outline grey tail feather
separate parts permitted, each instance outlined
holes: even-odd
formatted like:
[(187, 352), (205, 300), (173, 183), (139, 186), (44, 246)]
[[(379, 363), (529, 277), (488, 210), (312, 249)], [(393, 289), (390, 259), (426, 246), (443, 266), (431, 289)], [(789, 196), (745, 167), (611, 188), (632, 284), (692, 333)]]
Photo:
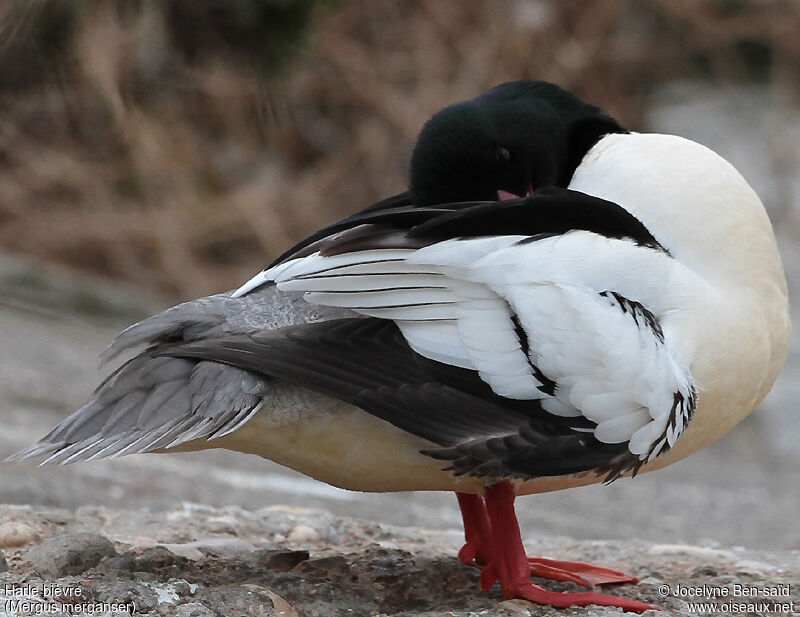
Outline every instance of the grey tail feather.
[(117, 336), (113, 342), (101, 355), (101, 364), (108, 362), (127, 350), (138, 347), (177, 343), (189, 343), (205, 339), (213, 339), (228, 335), (245, 334), (341, 318), (358, 316), (349, 310), (312, 305), (304, 301), (302, 292), (280, 292), (273, 284), (267, 284), (241, 297), (233, 297), (233, 292), (227, 292), (197, 299), (177, 305), (129, 327)]
[(104, 365), (126, 350), (140, 346), (182, 341), (186, 342), (213, 335), (215, 330), (220, 333), (226, 319), (225, 310), (230, 294), (219, 294), (182, 303), (130, 326), (117, 335), (114, 340), (101, 354), (101, 365)]
[(131, 326), (118, 335), (102, 355), (102, 363), (108, 362), (127, 350), (144, 346), (148, 347), (110, 374), (98, 387), (85, 405), (63, 421), (37, 443), (11, 456), (9, 460), (47, 457), (44, 464), (72, 462), (172, 447), (191, 439), (220, 437), (238, 428), (259, 410), (263, 398), (270, 388), (267, 378), (213, 360), (156, 357), (176, 345), (285, 327), (353, 315), (347, 310), (322, 308), (303, 302), (301, 293), (281, 293), (273, 285), (263, 287), (242, 297), (232, 298), (232, 291), (197, 299), (173, 307)]
[(41, 440), (6, 459), (10, 461), (44, 458), (43, 464), (64, 464), (173, 447), (194, 439), (220, 437), (240, 427), (259, 411), (270, 386), (264, 378), (234, 367), (214, 362), (160, 357), (155, 354), (170, 348), (168, 344), (149, 348), (124, 364), (103, 382), (84, 406), (63, 421)]

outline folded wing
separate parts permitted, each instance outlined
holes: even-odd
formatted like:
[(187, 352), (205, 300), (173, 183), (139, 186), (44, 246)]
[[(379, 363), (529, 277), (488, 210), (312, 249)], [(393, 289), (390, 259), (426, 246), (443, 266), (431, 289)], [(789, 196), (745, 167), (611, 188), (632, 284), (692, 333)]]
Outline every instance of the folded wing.
[(241, 426), (260, 409), (272, 379), (280, 379), (348, 402), (434, 444), (425, 454), (444, 460), (455, 474), (525, 478), (592, 471), (611, 479), (632, 471), (672, 447), (692, 417), (697, 389), (666, 318), (686, 305), (685, 298), (703, 285), (665, 250), (639, 221), (615, 204), (569, 190), (550, 190), (534, 197), (506, 202), (464, 203), (417, 209), (402, 197), (344, 220), (309, 238), (235, 292), (185, 303), (127, 329), (107, 354), (140, 344), (150, 346), (108, 378), (87, 405), (22, 455), (47, 456), (51, 463), (144, 451), (224, 434)]

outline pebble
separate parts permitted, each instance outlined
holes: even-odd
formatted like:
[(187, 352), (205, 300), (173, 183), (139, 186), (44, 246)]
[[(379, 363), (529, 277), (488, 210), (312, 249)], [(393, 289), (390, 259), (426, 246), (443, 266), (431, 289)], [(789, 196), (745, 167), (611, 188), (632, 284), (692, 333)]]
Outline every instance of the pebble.
[(8, 571), (9, 567), (6, 559), (4, 554), (1, 550), (0, 553), (0, 572), (4, 572)]
[(512, 599), (500, 603), (500, 607), (506, 610), (508, 616), (521, 617), (531, 617), (532, 614), (531, 609), (531, 603), (523, 600)]
[(20, 522), (14, 521), (11, 521), (0, 524), (0, 547), (5, 548), (20, 546), (24, 545), (36, 540), (38, 536), (35, 530), (30, 526)]
[(324, 536), (327, 529), (334, 524), (335, 518), (331, 513), (325, 511), (306, 508), (279, 506), (272, 506), (262, 509), (257, 512), (261, 528), (270, 529), (275, 537), (279, 534), (287, 539), (292, 533), (301, 533), (302, 528), (309, 528), (314, 530), (314, 536), (318, 539)]
[(300, 563), (308, 560), (310, 556), (308, 551), (304, 550), (296, 551), (263, 549), (256, 553), (254, 561), (256, 565), (259, 569), (267, 569), (287, 572), (291, 570)]
[(311, 543), (319, 541), (321, 537), (319, 532), (315, 529), (307, 525), (297, 525), (292, 529), (287, 538), (288, 542), (301, 543)]
[[(86, 581), (80, 584), (89, 588), (88, 596), (94, 602), (102, 602), (117, 603), (121, 601), (134, 603), (135, 607), (134, 616), (143, 615), (155, 615), (157, 610), (164, 608), (165, 612), (173, 609), (175, 605), (163, 603), (160, 598), (156, 584), (129, 578), (107, 577), (100, 578), (88, 577)], [(114, 613), (113, 617), (127, 617), (127, 613)], [(102, 617), (111, 617), (110, 613), (101, 613)], [(87, 617), (91, 614), (86, 612)]]
[(216, 617), (216, 613), (212, 611), (202, 604), (197, 602), (191, 602), (193, 603), (182, 604), (171, 609), (171, 614), (177, 617)]
[(727, 550), (714, 549), (688, 545), (666, 544), (657, 544), (649, 547), (648, 553), (652, 555), (682, 555), (697, 559), (721, 561), (730, 561), (737, 560), (735, 553)]
[(325, 539), (328, 543), (336, 545), (340, 543), (341, 539), (340, 535), (338, 531), (334, 525), (328, 525), (328, 527), (325, 535)]
[(187, 543), (168, 543), (158, 545), (167, 549), (173, 553), (191, 560), (198, 560), (203, 558), (206, 553), (229, 557), (234, 556), (244, 556), (257, 550), (255, 546), (238, 538), (219, 537), (209, 537)]
[(718, 576), (718, 569), (712, 565), (708, 564), (703, 564), (703, 565), (696, 567), (692, 570), (690, 574), (690, 578), (694, 578), (706, 576)]
[(324, 557), (312, 560), (308, 560), (298, 564), (294, 571), (301, 574), (306, 573), (312, 573), (316, 577), (320, 577), (331, 578), (337, 575), (348, 574), (350, 570), (350, 566), (346, 558), (340, 555), (333, 555), (335, 556)]
[(265, 593), (269, 596), (273, 604), (273, 614), (277, 617), (300, 617), (294, 609), (284, 598), (268, 589), (265, 589)]
[[(234, 584), (227, 584), (211, 588), (202, 589), (197, 592), (198, 599), (216, 614), (229, 616), (256, 617), (275, 617), (279, 613), (275, 609), (274, 593), (263, 587), (253, 584), (238, 585)], [(282, 617), (293, 617), (291, 613), (287, 614), (284, 607)]]
[(779, 571), (781, 569), (766, 563), (754, 560), (740, 560), (736, 565), (737, 573), (742, 574), (754, 574), (761, 575), (774, 573)]
[(116, 556), (116, 552), (112, 543), (106, 537), (94, 533), (82, 532), (62, 535), (48, 540), (29, 550), (25, 558), (40, 575), (47, 577), (56, 577), (66, 575), (73, 575), (82, 573), (98, 564), (103, 558)]

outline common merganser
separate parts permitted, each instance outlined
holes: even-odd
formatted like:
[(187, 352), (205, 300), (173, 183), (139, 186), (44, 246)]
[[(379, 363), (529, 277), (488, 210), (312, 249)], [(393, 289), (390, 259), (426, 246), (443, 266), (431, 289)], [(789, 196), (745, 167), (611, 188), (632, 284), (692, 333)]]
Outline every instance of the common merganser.
[(550, 83), (525, 81), (500, 85), (472, 100), (449, 106), (426, 123), (413, 150), (409, 190), (312, 234), (235, 291), (186, 302), (125, 329), (104, 354), (107, 360), (142, 344), (146, 348), (107, 377), (86, 404), (17, 458), (46, 457), (43, 464), (83, 461), (138, 452), (224, 448), (257, 454), (332, 485), (356, 491), (455, 490), (464, 520), (466, 542), (458, 558), (482, 565), (481, 588), (501, 582), (503, 596), (559, 606), (598, 604), (643, 612), (651, 604), (598, 593), (553, 593), (531, 583), (531, 575), (591, 586), (637, 580), (609, 568), (525, 556), (514, 511), (514, 497), (605, 481), (664, 467), (711, 443), (748, 415), (766, 396), (784, 363), (790, 332), (786, 283), (770, 222), (755, 192), (731, 165), (708, 148), (674, 135), (630, 133), (606, 114)]

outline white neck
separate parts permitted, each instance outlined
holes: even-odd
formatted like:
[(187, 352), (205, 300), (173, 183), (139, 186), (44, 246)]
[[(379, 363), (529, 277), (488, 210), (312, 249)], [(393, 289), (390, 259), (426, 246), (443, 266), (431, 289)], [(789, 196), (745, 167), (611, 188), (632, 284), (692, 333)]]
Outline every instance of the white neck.
[[(734, 424), (761, 402), (776, 378), (787, 351), (790, 330), (787, 287), (772, 228), (764, 208), (754, 191), (733, 166), (709, 149), (684, 138), (658, 134), (615, 134), (604, 137), (589, 151), (575, 173), (569, 188), (617, 203), (638, 218), (677, 261), (686, 266), (716, 290), (713, 306), (695, 306), (688, 317), (695, 325), (692, 340), (696, 342), (692, 371), (706, 392), (705, 401), (710, 404), (717, 396), (724, 413), (708, 418), (712, 425), (703, 428), (700, 417), (692, 424), (710, 435), (718, 435)], [(699, 294), (694, 303), (705, 302)]]
[[(706, 147), (681, 137), (657, 134), (611, 134), (600, 140), (588, 153), (574, 175), (570, 188), (615, 202), (636, 216), (675, 258), (717, 287), (744, 290), (786, 301), (786, 284), (771, 225), (764, 208), (754, 191), (732, 165)], [(649, 187), (645, 194), (640, 190), (643, 185)]]

